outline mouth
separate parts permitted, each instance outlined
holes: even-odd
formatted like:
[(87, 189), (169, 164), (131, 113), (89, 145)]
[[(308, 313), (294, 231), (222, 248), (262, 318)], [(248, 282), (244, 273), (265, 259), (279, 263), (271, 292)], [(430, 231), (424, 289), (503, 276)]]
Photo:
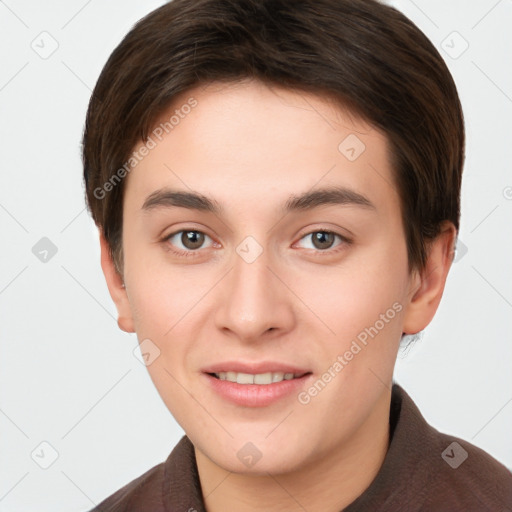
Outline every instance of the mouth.
[(312, 372), (302, 372), (298, 373), (286, 372), (274, 372), (256, 373), (256, 374), (231, 371), (223, 371), (219, 372), (210, 372), (209, 375), (219, 380), (245, 385), (249, 385), (253, 384), (260, 385), (268, 385), (281, 382), (285, 380), (291, 380), (298, 379), (310, 374)]
[(262, 408), (284, 400), (291, 400), (313, 380), (313, 372), (284, 364), (276, 363), (248, 364), (230, 362), (232, 363), (224, 363), (203, 370), (205, 382), (215, 394), (225, 401), (238, 406), (256, 408)]

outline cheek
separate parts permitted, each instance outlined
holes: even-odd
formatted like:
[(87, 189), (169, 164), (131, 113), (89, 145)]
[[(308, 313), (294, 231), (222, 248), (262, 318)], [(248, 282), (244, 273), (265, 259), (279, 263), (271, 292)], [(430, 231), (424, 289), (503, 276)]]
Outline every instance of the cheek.
[(130, 256), (125, 263), (127, 284), (130, 294), (130, 305), (137, 332), (141, 336), (162, 339), (166, 336), (171, 334), (174, 327), (192, 306), (192, 302), (198, 299), (201, 290), (197, 289), (197, 280), (187, 272), (171, 267), (165, 259), (164, 255), (154, 248), (144, 251), (130, 250), (130, 246), (127, 242), (127, 252)]
[(206, 308), (210, 307), (211, 290), (218, 277), (206, 269), (200, 271), (195, 267), (182, 268), (172, 267), (168, 263), (155, 261), (141, 261), (131, 267), (131, 277), (129, 282), (131, 311), (139, 340), (150, 339), (158, 346), (161, 353), (159, 362), (172, 372), (180, 372), (183, 376), (190, 366), (189, 357), (197, 341), (204, 338), (200, 331), (205, 328), (204, 316)]
[(151, 276), (147, 272), (144, 276), (144, 282), (137, 280), (131, 282), (131, 296), (130, 305), (136, 330), (140, 338), (162, 338), (173, 324), (173, 316), (172, 312), (176, 310), (176, 306), (175, 302), (176, 294), (167, 292), (162, 289), (162, 283), (155, 283), (151, 280)]
[(141, 264), (138, 268), (133, 265), (130, 283), (132, 313), (138, 338), (141, 341), (148, 339), (157, 346), (157, 355), (151, 363), (147, 365), (147, 370), (154, 385), (169, 410), (178, 423), (187, 431), (193, 427), (190, 423), (192, 417), (196, 421), (204, 421), (197, 403), (191, 399), (187, 390), (191, 388), (190, 384), (191, 366), (189, 362), (189, 356), (192, 346), (192, 340), (197, 338), (198, 323), (194, 316), (194, 306), (204, 293), (201, 289), (196, 290), (182, 274), (169, 275), (169, 270), (152, 265)]
[[(367, 256), (362, 254), (349, 265), (324, 270), (324, 276), (320, 272), (310, 276), (304, 275), (294, 281), (299, 284), (302, 295), (306, 297), (308, 306), (330, 329), (332, 334), (341, 339), (352, 338), (365, 328), (374, 325), (381, 315), (389, 311), (388, 317), (397, 325), (400, 315), (400, 311), (404, 306), (404, 290), (406, 290), (406, 274), (404, 270), (406, 263), (396, 254), (388, 256), (385, 252), (381, 257), (376, 257), (374, 253)], [(396, 302), (402, 307), (392, 307)]]
[[(402, 331), (402, 317), (405, 306), (404, 302), (407, 278), (406, 267), (406, 259), (399, 254), (389, 255), (387, 251), (383, 251), (378, 258), (374, 251), (371, 256), (359, 258), (357, 263), (346, 267), (338, 273), (322, 287), (317, 285), (315, 293), (311, 296), (311, 308), (315, 309), (335, 334), (321, 338), (323, 366), (327, 370), (338, 360), (338, 356), (342, 357), (343, 369), (331, 390), (345, 387), (349, 382), (361, 387), (370, 386), (371, 382), (385, 381), (391, 378)], [(316, 354), (320, 354), (318, 346)]]

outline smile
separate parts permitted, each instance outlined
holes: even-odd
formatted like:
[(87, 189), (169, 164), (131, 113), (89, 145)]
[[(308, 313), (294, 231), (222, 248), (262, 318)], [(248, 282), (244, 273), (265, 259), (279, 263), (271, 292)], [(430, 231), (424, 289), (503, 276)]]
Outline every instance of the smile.
[(279, 372), (270, 372), (254, 374), (230, 371), (214, 373), (212, 375), (221, 380), (226, 380), (233, 383), (244, 384), (250, 384), (267, 385), (285, 380), (290, 380), (301, 377), (305, 374), (299, 374)]
[(300, 373), (282, 372), (276, 371), (261, 373), (248, 373), (229, 371), (203, 373), (205, 382), (215, 394), (224, 400), (236, 405), (246, 407), (264, 407), (285, 399), (292, 400), (302, 391), (313, 378), (312, 372)]

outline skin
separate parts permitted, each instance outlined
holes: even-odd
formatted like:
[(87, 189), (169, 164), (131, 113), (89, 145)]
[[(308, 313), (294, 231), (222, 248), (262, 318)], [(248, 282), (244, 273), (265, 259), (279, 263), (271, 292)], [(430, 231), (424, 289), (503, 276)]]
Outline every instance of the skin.
[[(174, 102), (169, 115), (192, 95), (199, 104), (128, 174), (123, 209), (123, 277), (116, 272), (104, 238), (100, 235), (103, 271), (119, 315), (119, 327), (128, 332), (136, 332), (140, 341), (150, 338), (161, 353), (147, 368), (165, 404), (195, 446), (196, 461), (206, 506), (209, 512), (222, 512), (236, 502), (238, 511), (337, 511), (351, 503), (368, 487), (380, 469), (388, 448), (390, 399), (393, 371), (402, 333), (417, 333), (429, 324), (440, 302), (452, 258), (456, 231), (452, 223), (444, 222), (440, 236), (432, 243), (425, 270), (409, 272), (400, 203), (389, 162), (386, 135), (321, 97), (247, 81), (236, 84), (216, 84), (192, 90)], [(227, 360), (284, 362), (311, 370), (310, 386), (349, 349), (352, 341), (397, 302), (402, 308), (307, 405), (299, 402), (296, 393), (266, 407), (246, 407), (230, 403), (209, 388), (201, 371), (206, 365)], [(280, 209), (290, 196), (336, 184), (368, 197), (374, 208), (351, 204), (332, 204), (284, 215)], [(225, 209), (222, 215), (176, 207), (141, 208), (148, 197), (163, 187), (198, 192), (216, 200)], [(337, 147), (349, 134), (356, 134), (367, 148), (352, 162)], [(252, 236), (264, 250), (254, 262), (248, 264), (235, 249), (248, 236)], [(262, 456), (251, 468), (242, 463), (236, 454), (249, 440)], [(203, 245), (185, 245), (180, 235), (164, 239), (180, 230), (205, 232)], [(312, 234), (328, 229), (352, 240), (334, 237), (322, 246), (314, 243)], [(174, 254), (172, 249), (193, 253), (187, 257)]]

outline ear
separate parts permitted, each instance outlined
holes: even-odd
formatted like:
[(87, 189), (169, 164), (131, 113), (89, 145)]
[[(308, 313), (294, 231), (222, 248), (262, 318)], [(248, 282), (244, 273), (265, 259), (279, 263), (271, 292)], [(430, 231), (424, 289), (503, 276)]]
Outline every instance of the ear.
[(452, 222), (445, 221), (442, 225), (441, 232), (429, 246), (426, 267), (420, 272), (414, 272), (411, 280), (410, 299), (405, 312), (403, 330), (404, 334), (415, 334), (424, 329), (431, 321), (438, 307), (444, 291), (446, 279), (454, 257), (454, 250), (457, 234), (456, 229)]
[(101, 265), (110, 295), (116, 306), (118, 313), (118, 325), (121, 330), (131, 333), (135, 332), (131, 309), (122, 276), (118, 272), (115, 266), (111, 255), (109, 246), (104, 237), (103, 233), (100, 228)]

